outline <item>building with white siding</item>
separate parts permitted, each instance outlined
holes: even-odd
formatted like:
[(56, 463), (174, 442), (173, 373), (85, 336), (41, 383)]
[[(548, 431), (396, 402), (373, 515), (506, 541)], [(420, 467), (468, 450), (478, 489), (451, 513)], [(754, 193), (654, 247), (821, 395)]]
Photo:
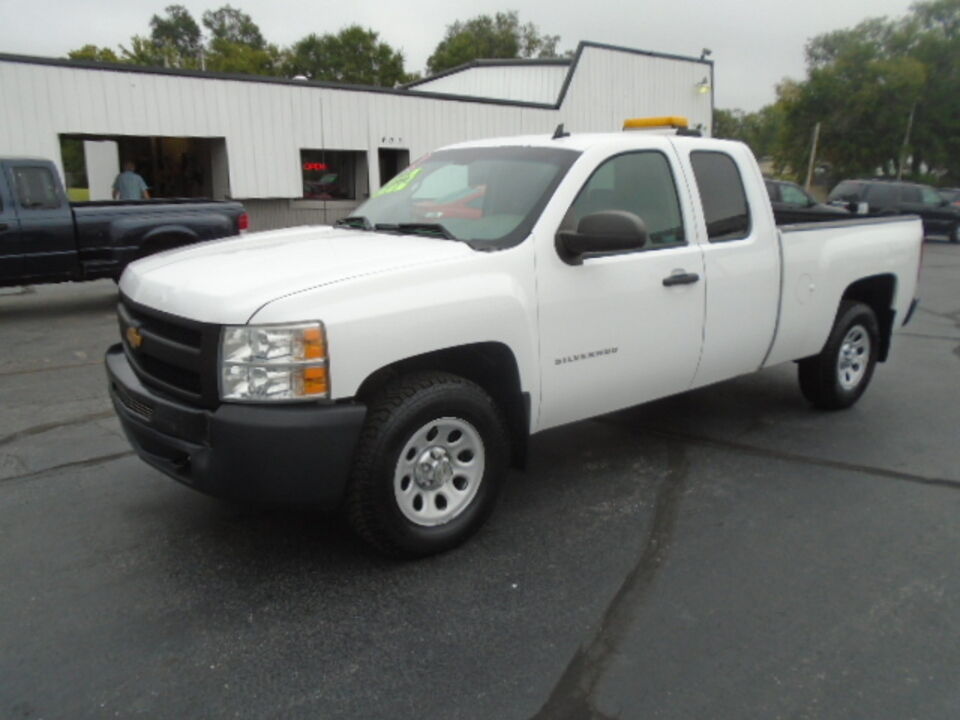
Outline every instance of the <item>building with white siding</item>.
[(42, 156), (55, 161), (79, 197), (106, 198), (121, 163), (131, 159), (156, 196), (234, 198), (245, 202), (255, 229), (330, 222), (344, 216), (411, 160), (441, 145), (485, 137), (552, 132), (560, 122), (571, 132), (619, 131), (625, 117), (683, 115), (709, 135), (713, 108), (713, 65), (711, 61), (582, 42), (571, 60), (477, 61), (402, 88), (390, 89), (257, 76), (230, 75), (0, 54), (0, 156)]

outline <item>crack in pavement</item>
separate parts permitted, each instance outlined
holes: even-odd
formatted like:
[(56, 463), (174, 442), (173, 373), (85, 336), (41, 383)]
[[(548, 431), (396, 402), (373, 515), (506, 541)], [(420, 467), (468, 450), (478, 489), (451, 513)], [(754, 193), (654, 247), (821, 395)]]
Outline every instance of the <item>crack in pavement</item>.
[(0, 371), (0, 378), (7, 377), (47, 372), (94, 366), (103, 364), (102, 359), (85, 363), (80, 363), (56, 366), (49, 366), (20, 370)]
[(604, 612), (598, 628), (588, 642), (580, 647), (568, 664), (547, 700), (531, 720), (611, 720), (594, 707), (596, 691), (633, 619), (666, 559), (676, 524), (689, 466), (683, 444), (694, 444), (741, 452), (757, 456), (878, 476), (897, 480), (960, 490), (960, 480), (932, 477), (858, 464), (812, 457), (796, 453), (767, 449), (739, 442), (652, 428), (638, 428), (643, 432), (663, 438), (668, 444), (669, 468), (657, 492), (652, 527), (639, 559)]
[(921, 305), (918, 304), (917, 311), (952, 321), (960, 328), (960, 310), (956, 310), (945, 312), (940, 312), (932, 310)]
[(695, 443), (699, 445), (737, 451), (756, 456), (872, 475), (896, 480), (960, 490), (960, 480), (956, 479), (931, 477), (912, 473), (897, 471), (879, 467), (814, 457), (803, 454), (765, 448), (735, 441), (653, 428), (644, 428), (645, 432), (668, 440)]
[(903, 336), (924, 339), (942, 340), (946, 341), (955, 342), (960, 339), (955, 336), (947, 336), (921, 333), (907, 332), (899, 332), (898, 335)]
[(134, 450), (123, 451), (123, 452), (100, 456), (83, 460), (73, 461), (16, 476), (4, 478), (0, 478), (0, 485), (15, 481), (28, 480), (51, 473), (65, 469), (89, 467), (107, 463), (134, 455)]
[(62, 421), (38, 425), (21, 430), (15, 432), (0, 438), (0, 446), (6, 445), (26, 437), (42, 434), (60, 428), (83, 424), (110, 417), (115, 414), (112, 409), (88, 414)]
[(666, 559), (678, 517), (680, 501), (684, 492), (689, 466), (682, 444), (670, 441), (667, 446), (669, 469), (658, 487), (651, 530), (638, 560), (607, 607), (593, 636), (587, 644), (581, 646), (568, 664), (546, 702), (536, 714), (533, 720), (611, 720), (594, 707), (597, 686), (605, 674), (646, 594), (655, 581), (658, 571)]

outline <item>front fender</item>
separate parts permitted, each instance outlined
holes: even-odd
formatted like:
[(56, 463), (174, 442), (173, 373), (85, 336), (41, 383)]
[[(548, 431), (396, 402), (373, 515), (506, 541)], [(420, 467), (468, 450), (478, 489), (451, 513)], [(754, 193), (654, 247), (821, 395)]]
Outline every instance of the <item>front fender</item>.
[(353, 397), (366, 379), (378, 370), (405, 359), (450, 348), (486, 342), (501, 343), (511, 350), (515, 357), (522, 391), (531, 394), (532, 408), (539, 408), (539, 391), (535, 295), (532, 242), (507, 250), (491, 253), (474, 253), (464, 259), (346, 280), (280, 298), (260, 308), (249, 321), (253, 323), (279, 323), (320, 320), (326, 325), (329, 350), (332, 397), (337, 400)]

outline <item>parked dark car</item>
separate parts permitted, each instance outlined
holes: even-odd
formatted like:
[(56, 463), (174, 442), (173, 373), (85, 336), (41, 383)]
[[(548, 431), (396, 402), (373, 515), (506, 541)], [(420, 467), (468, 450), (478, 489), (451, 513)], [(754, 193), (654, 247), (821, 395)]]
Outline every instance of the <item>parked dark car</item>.
[(55, 166), (47, 160), (0, 158), (0, 287), (55, 282), (118, 278), (128, 263), (146, 255), (200, 241), (237, 235), (248, 227), (249, 219), (241, 203), (209, 200), (152, 200), (69, 203)]
[(913, 214), (921, 217), (925, 236), (945, 235), (953, 242), (960, 242), (960, 207), (953, 205), (936, 190), (930, 186), (913, 183), (885, 180), (845, 180), (836, 186), (827, 197), (830, 203), (844, 206), (854, 212), (860, 212), (865, 208), (869, 214), (886, 215)]
[(850, 215), (846, 208), (819, 202), (798, 184), (787, 181), (765, 178), (765, 185), (778, 224), (784, 224), (833, 219), (838, 216)]
[(960, 188), (938, 188), (938, 190), (943, 197), (952, 205), (960, 207)]

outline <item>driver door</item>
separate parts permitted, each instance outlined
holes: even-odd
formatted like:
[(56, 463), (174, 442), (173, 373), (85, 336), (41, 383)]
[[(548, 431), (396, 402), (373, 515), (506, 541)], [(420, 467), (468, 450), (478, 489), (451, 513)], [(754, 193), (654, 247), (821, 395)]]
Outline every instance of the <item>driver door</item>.
[(650, 238), (642, 249), (596, 257), (584, 257), (582, 264), (572, 265), (563, 261), (552, 243), (542, 242), (538, 248), (538, 285), (541, 349), (541, 388), (540, 429), (619, 409), (690, 388), (701, 353), (704, 313), (705, 283), (702, 253), (698, 245), (690, 242), (687, 228), (694, 226), (689, 207), (680, 204), (675, 177), (681, 175), (673, 157), (659, 150), (626, 152), (606, 159), (592, 173), (563, 219), (562, 229), (574, 229), (584, 216), (606, 210), (628, 211), (642, 218)]

